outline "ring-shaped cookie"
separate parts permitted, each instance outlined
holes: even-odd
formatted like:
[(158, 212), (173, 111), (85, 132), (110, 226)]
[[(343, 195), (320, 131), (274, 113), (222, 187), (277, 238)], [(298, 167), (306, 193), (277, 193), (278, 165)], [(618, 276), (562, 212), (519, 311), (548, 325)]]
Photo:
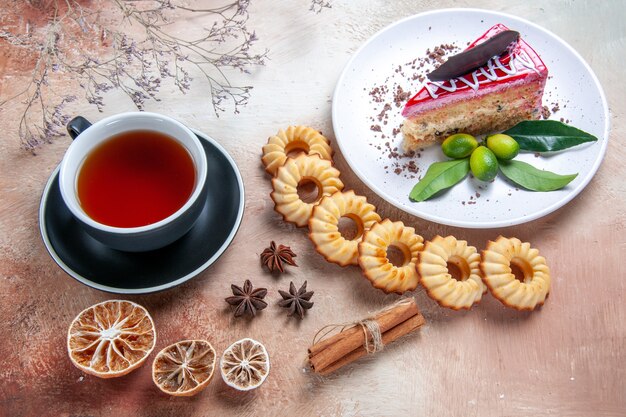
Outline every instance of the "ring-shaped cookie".
[[(364, 231), (369, 229), (373, 224), (382, 220), (376, 212), (376, 207), (366, 201), (366, 197), (356, 195), (353, 190), (343, 192), (337, 192), (329, 196), (325, 196), (313, 209), (311, 218), (309, 220), (309, 236), (315, 246), (316, 251), (322, 255), (329, 262), (335, 263), (341, 266), (358, 265), (358, 244), (361, 240)], [(339, 232), (339, 222), (342, 217), (347, 217), (354, 221), (357, 231), (355, 237), (349, 241)]]
[[(496, 298), (506, 306), (520, 310), (532, 310), (538, 305), (542, 305), (548, 295), (550, 288), (550, 272), (544, 257), (540, 256), (538, 250), (531, 247), (529, 242), (522, 243), (518, 238), (507, 238), (500, 236), (494, 241), (489, 241), (485, 250), (482, 251), (482, 260), (480, 264), (480, 268), (483, 274), (483, 280), (492, 294)], [(511, 268), (512, 265), (518, 268), (524, 278), (523, 282), (517, 279)]]
[(323, 159), (332, 161), (333, 150), (330, 146), (329, 140), (320, 133), (312, 128), (305, 126), (290, 126), (285, 130), (280, 129), (276, 135), (269, 137), (267, 144), (263, 146), (263, 152), (262, 161), (267, 172), (274, 176), (278, 168), (284, 165), (289, 153), (295, 151), (301, 151), (309, 155), (317, 154)]
[[(417, 271), (422, 285), (426, 288), (427, 294), (441, 306), (457, 310), (471, 308), (473, 304), (478, 303), (486, 289), (481, 279), (479, 266), (481, 258), (475, 247), (467, 245), (467, 241), (459, 240), (452, 236), (442, 237), (437, 235), (431, 240), (426, 242), (424, 248), (418, 255)], [(449, 270), (449, 264), (453, 264), (457, 268), (460, 275), (459, 279), (454, 278)]]
[[(339, 178), (340, 172), (332, 166), (331, 161), (322, 159), (317, 154), (309, 156), (301, 154), (294, 158), (287, 158), (285, 164), (279, 168), (275, 176), (272, 180), (272, 186), (273, 190), (270, 195), (275, 204), (275, 210), (282, 215), (285, 221), (293, 223), (300, 227), (307, 226), (313, 208), (323, 196), (330, 195), (343, 189), (344, 185)], [(318, 193), (314, 203), (303, 202), (298, 193), (298, 186), (307, 183), (312, 183), (316, 185)]]
[[(358, 246), (359, 255), (358, 262), (365, 277), (370, 280), (373, 286), (387, 293), (395, 292), (401, 294), (415, 289), (418, 284), (418, 278), (416, 267), (418, 252), (423, 249), (423, 238), (415, 233), (414, 228), (405, 226), (401, 221), (394, 222), (387, 219), (375, 224), (369, 230), (365, 232), (361, 242)], [(391, 245), (397, 248), (404, 254), (404, 262), (400, 267), (392, 264), (388, 257), (387, 251)]]

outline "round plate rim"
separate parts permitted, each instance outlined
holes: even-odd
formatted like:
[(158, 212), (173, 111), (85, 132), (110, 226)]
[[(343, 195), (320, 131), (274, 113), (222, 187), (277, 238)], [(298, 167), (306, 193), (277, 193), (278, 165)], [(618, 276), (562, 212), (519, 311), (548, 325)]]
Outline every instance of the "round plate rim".
[(45, 225), (45, 209), (49, 194), (55, 178), (60, 168), (60, 164), (56, 167), (48, 179), (44, 188), (41, 199), (39, 210), (39, 229), (46, 249), (57, 265), (73, 278), (89, 287), (110, 293), (131, 295), (134, 294), (147, 294), (166, 290), (177, 286), (193, 278), (205, 270), (215, 262), (225, 251), (232, 242), (241, 225), (245, 204), (245, 193), (243, 181), (237, 164), (227, 151), (216, 141), (211, 137), (203, 133), (196, 129), (190, 127), (191, 131), (203, 140), (207, 141), (217, 149), (227, 160), (233, 168), (239, 188), (240, 202), (235, 223), (229, 234), (220, 248), (204, 263), (196, 269), (177, 279), (167, 283), (151, 287), (128, 289), (103, 285), (93, 281), (81, 275), (68, 266), (57, 254), (48, 236)]
[[(530, 222), (551, 213), (567, 204), (574, 198), (587, 186), (598, 170), (607, 150), (610, 127), (610, 120), (608, 102), (603, 89), (595, 73), (589, 65), (577, 51), (557, 35), (545, 28), (523, 18), (506, 13), (477, 8), (449, 8), (429, 11), (406, 17), (383, 28), (366, 40), (352, 55), (344, 67), (334, 90), (332, 100), (332, 123), (336, 141), (347, 163), (353, 171), (369, 189), (389, 203), (406, 213), (426, 220), (445, 225), (467, 228), (496, 228), (514, 226)], [(420, 212), (406, 207), (396, 199), (389, 195), (367, 178), (364, 173), (355, 167), (353, 162), (349, 157), (340, 138), (339, 118), (338, 114), (339, 110), (336, 104), (341, 93), (341, 86), (348, 74), (349, 70), (356, 59), (368, 45), (384, 33), (394, 27), (414, 19), (420, 19), (437, 14), (449, 14), (452, 13), (481, 13), (518, 21), (552, 37), (555, 41), (568, 50), (575, 56), (589, 74), (600, 96), (604, 117), (604, 128), (598, 155), (587, 175), (577, 186), (561, 199), (550, 205), (529, 215), (512, 219), (492, 221), (465, 221), (447, 218)]]

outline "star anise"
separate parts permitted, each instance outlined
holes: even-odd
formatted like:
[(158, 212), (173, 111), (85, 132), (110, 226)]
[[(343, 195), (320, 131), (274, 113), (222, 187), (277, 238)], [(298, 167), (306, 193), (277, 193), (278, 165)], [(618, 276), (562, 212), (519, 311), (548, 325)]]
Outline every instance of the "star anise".
[(282, 296), (283, 300), (279, 301), (279, 306), (289, 309), (289, 316), (296, 314), (302, 319), (304, 316), (305, 310), (309, 309), (315, 304), (309, 300), (315, 293), (312, 291), (306, 291), (307, 282), (306, 280), (299, 290), (296, 290), (295, 286), (292, 281), (290, 284), (289, 292), (279, 290), (280, 295)]
[(235, 318), (241, 316), (247, 313), (254, 317), (257, 311), (267, 307), (267, 303), (263, 300), (267, 293), (267, 288), (260, 288), (254, 289), (250, 281), (251, 280), (246, 280), (242, 288), (232, 283), (231, 288), (234, 295), (225, 299), (225, 301), (231, 305), (236, 307), (234, 314)]
[(271, 241), (270, 246), (263, 251), (260, 256), (263, 264), (272, 272), (276, 270), (281, 273), (284, 272), (284, 263), (293, 266), (298, 266), (294, 260), (297, 255), (287, 246), (281, 244), (277, 246), (274, 241)]

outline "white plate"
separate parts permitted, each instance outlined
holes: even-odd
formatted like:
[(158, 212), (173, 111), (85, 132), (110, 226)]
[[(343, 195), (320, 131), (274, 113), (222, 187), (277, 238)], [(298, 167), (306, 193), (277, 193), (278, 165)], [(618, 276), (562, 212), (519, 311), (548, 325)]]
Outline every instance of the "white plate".
[[(575, 50), (554, 34), (530, 22), (510, 15), (478, 9), (446, 9), (415, 15), (390, 25), (373, 36), (352, 57), (340, 77), (334, 93), (332, 109), (333, 125), (338, 144), (347, 162), (360, 179), (379, 196), (408, 213), (437, 223), (470, 228), (493, 228), (525, 223), (550, 213), (572, 200), (589, 182), (599, 167), (607, 147), (609, 127), (608, 105), (600, 84), (591, 69)], [(385, 84), (390, 88), (397, 83), (413, 94), (421, 87), (420, 83), (398, 73), (393, 69), (424, 56), (425, 51), (438, 45), (453, 43), (463, 49), (496, 23), (502, 23), (520, 34), (542, 58), (550, 71), (543, 99), (543, 105), (559, 104), (561, 109), (550, 118), (569, 120), (570, 124), (598, 137), (598, 142), (586, 144), (547, 156), (537, 157), (531, 153), (520, 154), (517, 158), (540, 168), (563, 174), (580, 173), (565, 189), (549, 192), (533, 192), (520, 189), (499, 175), (493, 183), (483, 183), (470, 177), (448, 190), (425, 202), (413, 203), (407, 196), (419, 178), (409, 179), (406, 171), (400, 175), (395, 173), (385, 152), (376, 148), (388, 141), (401, 150), (402, 134), (393, 135), (393, 129), (399, 127), (403, 121), (401, 114), (403, 104), (388, 111), (388, 124), (373, 122), (371, 118), (382, 110), (384, 103), (375, 103), (370, 95), (372, 87)], [(430, 146), (414, 159), (420, 170), (417, 175), (421, 177), (432, 162), (446, 160), (439, 146)], [(382, 133), (371, 131), (372, 124), (380, 124)]]

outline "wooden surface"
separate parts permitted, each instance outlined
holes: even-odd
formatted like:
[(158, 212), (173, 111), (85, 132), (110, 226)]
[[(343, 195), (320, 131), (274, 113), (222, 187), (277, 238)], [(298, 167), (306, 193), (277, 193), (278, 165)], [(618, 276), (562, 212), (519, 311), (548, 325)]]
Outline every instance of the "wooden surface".
[[(66, 275), (49, 257), (38, 232), (38, 206), (44, 184), (68, 146), (69, 138), (60, 138), (43, 147), (36, 157), (20, 150), (16, 132), (18, 110), (8, 109), (0, 117), (0, 416), (121, 416), (212, 415), (387, 416), (402, 415), (525, 416), (622, 416), (626, 414), (626, 348), (625, 199), (626, 89), (623, 82), (626, 35), (624, 2), (544, 1), (511, 2), (493, 1), (338, 1), (318, 15), (308, 11), (308, 0), (278, 2), (258, 0), (252, 3), (250, 25), (271, 53), (267, 65), (240, 79), (255, 86), (250, 104), (238, 114), (213, 115), (202, 83), (186, 96), (167, 90), (159, 103), (148, 103), (147, 110), (169, 114), (216, 138), (236, 160), (243, 176), (247, 194), (244, 221), (232, 245), (214, 266), (186, 284), (162, 293), (128, 298), (147, 306), (157, 324), (158, 349), (183, 338), (207, 338), (220, 354), (231, 342), (247, 336), (264, 342), (272, 358), (271, 376), (259, 390), (242, 394), (229, 389), (217, 375), (206, 390), (196, 397), (185, 399), (166, 397), (152, 384), (149, 365), (117, 380), (101, 380), (84, 374), (69, 363), (65, 346), (67, 327), (76, 314), (89, 305), (115, 296), (88, 288)], [(494, 230), (467, 230), (436, 225), (402, 213), (371, 193), (353, 174), (338, 151), (335, 158), (345, 183), (377, 206), (381, 216), (404, 221), (425, 237), (452, 234), (480, 248), (500, 233), (529, 241), (547, 258), (553, 277), (551, 294), (545, 306), (534, 313), (520, 313), (505, 308), (490, 295), (469, 312), (455, 312), (438, 307), (420, 288), (414, 294), (428, 324), (417, 334), (324, 379), (304, 372), (304, 357), (316, 331), (326, 324), (358, 319), (398, 299), (375, 290), (355, 267), (341, 268), (327, 263), (315, 252), (304, 231), (285, 224), (273, 210), (268, 179), (260, 164), (260, 149), (268, 136), (293, 123), (315, 126), (334, 141), (330, 115), (332, 90), (344, 65), (358, 46), (382, 27), (411, 14), (448, 6), (482, 7), (518, 15), (551, 30), (575, 48), (594, 69), (608, 95), (612, 126), (606, 158), (590, 185), (568, 205), (550, 215), (526, 225)], [(269, 307), (252, 321), (235, 319), (225, 301), (231, 282), (241, 285), (246, 278), (269, 289)], [(303, 321), (290, 318), (277, 305), (279, 289), (286, 289), (291, 279), (298, 285), (307, 279), (316, 304)], [(273, 240), (293, 247), (299, 266), (277, 279), (260, 268), (258, 255)], [(75, 111), (93, 119), (134, 108), (126, 99), (114, 93), (107, 96), (104, 116), (86, 105), (76, 106)], [(27, 81), (24, 75), (13, 74), (3, 96)], [(202, 22), (174, 22), (181, 31), (190, 31)]]

